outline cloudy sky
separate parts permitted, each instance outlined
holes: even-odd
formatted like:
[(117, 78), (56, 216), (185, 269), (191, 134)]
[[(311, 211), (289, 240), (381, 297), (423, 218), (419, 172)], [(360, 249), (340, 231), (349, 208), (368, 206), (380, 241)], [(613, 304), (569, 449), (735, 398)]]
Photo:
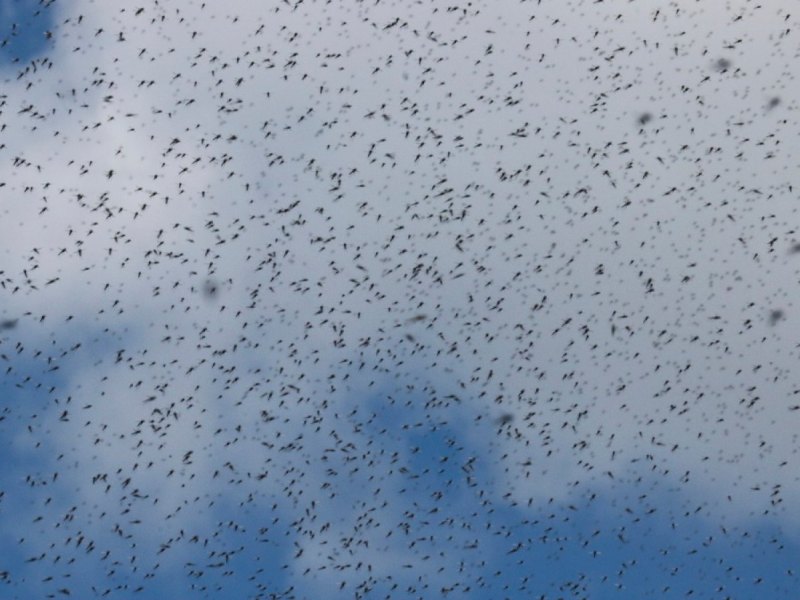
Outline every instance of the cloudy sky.
[(472, 1), (168, 1), (0, 0), (0, 452), (0, 593), (1, 597), (153, 598), (791, 598), (799, 588), (800, 380), (796, 374), (800, 315), (794, 302), (800, 278), (796, 71), (798, 23), (789, 2)]

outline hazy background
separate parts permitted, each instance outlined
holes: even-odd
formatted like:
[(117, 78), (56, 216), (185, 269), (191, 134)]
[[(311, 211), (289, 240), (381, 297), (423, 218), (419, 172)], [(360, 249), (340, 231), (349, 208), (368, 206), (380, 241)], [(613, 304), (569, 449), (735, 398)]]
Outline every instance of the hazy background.
[(0, 227), (1, 365), (0, 575), (8, 598), (54, 595), (166, 598), (183, 597), (521, 597), (792, 597), (800, 548), (797, 383), (797, 232), (796, 20), (788, 3), (607, 2), (206, 2), (29, 2), (1, 1)]

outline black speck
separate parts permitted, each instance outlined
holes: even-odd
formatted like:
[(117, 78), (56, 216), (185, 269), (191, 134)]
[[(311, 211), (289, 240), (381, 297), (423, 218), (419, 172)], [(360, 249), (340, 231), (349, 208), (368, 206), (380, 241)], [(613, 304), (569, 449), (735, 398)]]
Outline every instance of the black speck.
[(215, 298), (218, 294), (219, 290), (219, 286), (215, 281), (211, 279), (207, 279), (204, 283), (203, 288), (203, 293), (206, 298), (211, 299)]
[(507, 425), (513, 422), (514, 418), (513, 414), (509, 413), (504, 413), (496, 419), (496, 423), (501, 426)]
[(725, 72), (730, 68), (732, 64), (731, 60), (724, 58), (719, 58), (715, 63), (715, 69), (720, 72)]

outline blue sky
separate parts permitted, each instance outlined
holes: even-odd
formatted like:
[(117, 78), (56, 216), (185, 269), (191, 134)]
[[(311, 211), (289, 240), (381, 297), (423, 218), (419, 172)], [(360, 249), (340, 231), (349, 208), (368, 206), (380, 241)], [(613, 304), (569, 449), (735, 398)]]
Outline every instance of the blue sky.
[[(482, 493), (501, 462), (484, 446), (469, 443), (457, 427), (436, 424), (419, 409), (419, 397), (381, 407), (382, 394), (364, 405), (379, 416), (367, 423), (383, 456), (396, 452), (406, 459), (396, 464), (414, 475), (393, 500), (415, 516), (407, 519), (408, 530), (393, 532), (405, 544), (417, 538), (419, 551), (432, 555), (431, 563), (443, 565), (445, 580), (460, 581), (459, 572), (466, 570), (472, 591), (455, 589), (452, 594), (483, 598), (546, 597), (684, 597), (691, 591), (695, 597), (720, 598), (790, 597), (796, 585), (796, 560), (800, 547), (773, 519), (757, 517), (741, 524), (720, 524), (716, 507), (695, 503), (667, 480), (645, 476), (643, 481), (625, 480), (610, 489), (578, 488), (566, 502), (549, 502), (540, 507), (512, 506)], [(237, 494), (223, 490), (210, 511), (212, 520), (230, 526), (213, 527), (213, 552), (234, 552), (223, 567), (196, 543), (179, 542), (163, 556), (169, 566), (154, 570), (152, 580), (144, 577), (161, 558), (147, 555), (134, 572), (124, 559), (134, 543), (100, 538), (92, 554), (66, 545), (57, 549), (61, 560), (26, 563), (50, 542), (60, 546), (67, 537), (78, 537), (83, 526), (62, 522), (60, 534), (54, 521), (25, 526), (26, 542), (5, 530), (3, 570), (11, 574), (7, 584), (9, 597), (25, 597), (67, 587), (75, 595), (91, 597), (90, 584), (102, 591), (111, 588), (116, 598), (139, 597), (135, 590), (142, 585), (148, 598), (166, 598), (188, 594), (209, 597), (222, 593), (243, 597), (283, 593), (291, 589), (302, 596), (315, 598), (318, 591), (287, 573), (298, 537), (287, 524), (298, 514), (290, 502), (264, 484), (261, 496), (242, 507)], [(46, 443), (33, 449), (34, 434), (19, 442), (19, 425), (9, 418), (3, 421), (4, 456), (11, 457), (2, 479), (4, 521), (43, 512), (42, 501), (48, 497), (68, 515), (70, 491), (63, 483), (48, 481), (64, 459), (53, 461), (54, 448)], [(47, 408), (39, 391), (4, 383), (3, 396), (11, 414), (39, 413)], [(442, 587), (401, 573), (393, 576), (404, 596), (440, 597)], [(385, 482), (369, 484), (362, 478), (355, 489), (335, 488), (343, 498), (333, 501), (334, 510), (348, 511), (348, 506)], [(44, 385), (63, 386), (61, 377), (41, 375), (42, 363), (29, 359), (12, 362), (20, 377), (28, 372)], [(374, 596), (391, 593), (391, 584), (379, 580), (371, 588)], [(121, 564), (113, 567), (98, 558), (108, 548)], [(353, 597), (352, 587), (324, 593), (330, 597)], [(345, 460), (331, 461), (328, 468), (346, 470)], [(36, 485), (22, 483), (29, 473), (36, 478)], [(493, 427), (485, 426), (483, 435), (499, 435)], [(445, 495), (438, 501), (430, 496), (440, 490)], [(178, 552), (181, 558), (171, 562), (169, 552)], [(378, 474), (390, 471), (379, 462)], [(54, 579), (42, 584), (46, 574)]]
[(686, 1), (654, 9), (613, 2), (570, 7), (519, 2), (465, 7), (267, 4), (237, 2), (218, 6), (0, 1), (2, 108), (0, 262), (0, 585), (2, 597), (219, 598), (793, 598), (798, 582), (800, 480), (796, 473), (795, 292), (794, 114), (786, 24), (794, 22), (781, 6), (698, 7)]
[(59, 7), (53, 2), (39, 2), (32, 0), (4, 0), (0, 5), (0, 18), (2, 22), (2, 46), (0, 50), (0, 56), (4, 65), (11, 65), (16, 61), (23, 64), (46, 53), (51, 47), (47, 34), (56, 22)]

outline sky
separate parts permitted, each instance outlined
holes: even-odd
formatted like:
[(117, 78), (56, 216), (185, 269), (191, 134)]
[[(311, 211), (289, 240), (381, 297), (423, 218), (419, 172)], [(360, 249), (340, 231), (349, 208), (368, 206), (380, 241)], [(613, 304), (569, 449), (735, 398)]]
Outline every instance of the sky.
[(800, 497), (796, 289), (800, 267), (797, 198), (796, 19), (787, 3), (665, 1), (332, 2), (0, 0), (0, 538), (0, 597), (106, 598), (794, 598), (799, 587)]

